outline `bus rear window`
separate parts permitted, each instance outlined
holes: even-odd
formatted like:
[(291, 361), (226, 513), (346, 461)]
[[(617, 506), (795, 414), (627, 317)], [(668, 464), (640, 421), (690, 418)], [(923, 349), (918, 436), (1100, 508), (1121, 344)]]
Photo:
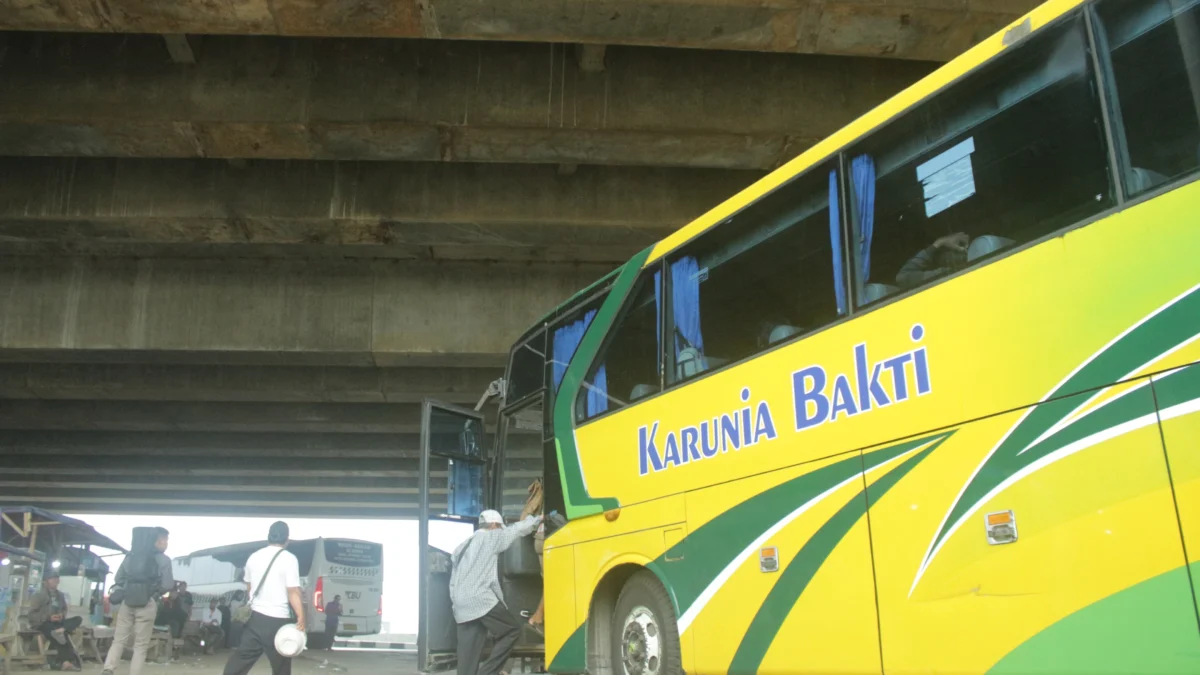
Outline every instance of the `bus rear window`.
[(324, 542), (325, 556), (327, 563), (349, 566), (362, 567), (373, 567), (381, 565), (382, 557), (382, 546), (377, 543), (331, 539), (326, 539)]

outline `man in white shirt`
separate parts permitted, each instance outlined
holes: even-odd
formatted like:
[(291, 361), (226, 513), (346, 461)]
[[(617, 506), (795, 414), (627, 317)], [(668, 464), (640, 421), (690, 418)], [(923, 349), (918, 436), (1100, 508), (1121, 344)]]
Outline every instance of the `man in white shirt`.
[(218, 600), (215, 598), (210, 601), (209, 607), (203, 611), (200, 629), (201, 638), (205, 649), (205, 653), (211, 654), (215, 652), (216, 647), (222, 644), (224, 640), (224, 633), (221, 627), (222, 615), (218, 607)]
[(223, 675), (247, 675), (264, 652), (271, 664), (273, 675), (291, 675), (291, 659), (280, 655), (275, 647), (275, 637), (280, 628), (294, 621), (300, 631), (305, 632), (305, 620), (300, 585), (298, 559), (286, 549), (289, 539), (289, 529), (286, 523), (279, 521), (270, 526), (267, 546), (251, 555), (245, 566), (245, 578), (252, 613), (242, 632), (240, 645), (229, 657)]

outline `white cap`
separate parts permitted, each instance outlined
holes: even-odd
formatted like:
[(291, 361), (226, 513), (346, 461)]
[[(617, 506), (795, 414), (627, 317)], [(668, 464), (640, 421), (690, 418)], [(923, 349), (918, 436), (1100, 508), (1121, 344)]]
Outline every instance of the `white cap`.
[(295, 624), (286, 624), (277, 631), (274, 641), (276, 650), (282, 657), (291, 658), (299, 655), (306, 648), (306, 637), (305, 633), (299, 630)]
[(479, 524), (496, 524), (503, 525), (504, 523), (503, 518), (500, 513), (494, 510), (485, 510), (479, 515)]

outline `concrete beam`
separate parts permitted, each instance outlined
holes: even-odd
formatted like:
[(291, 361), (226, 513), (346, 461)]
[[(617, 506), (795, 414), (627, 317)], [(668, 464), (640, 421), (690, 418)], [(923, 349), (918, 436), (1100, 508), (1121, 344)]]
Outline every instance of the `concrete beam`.
[(432, 38), (640, 45), (947, 60), (1037, 5), (1037, 0), (900, 0), (774, 0), (767, 2), (736, 0), (611, 0), (584, 4), (573, 0), (520, 0), (482, 5), (474, 0), (352, 0), (345, 2), (314, 2), (310, 0), (181, 0), (173, 3), (155, 0), (0, 0), (0, 30), (282, 35), (408, 38)]
[(172, 62), (178, 64), (195, 65), (200, 49), (200, 36), (192, 36), (176, 34), (166, 34), (162, 36), (166, 45), (168, 53)]
[(7, 401), (0, 409), (0, 430), (126, 431), (243, 432), (267, 433), (280, 432), (387, 433), (415, 434), (420, 432), (420, 406), (409, 404), (350, 404), (332, 403), (320, 404), (193, 402), (126, 401), (26, 401)]
[(772, 169), (931, 71), (931, 65), (890, 60), (576, 45), (214, 37), (206, 40), (203, 60), (184, 70), (162, 58), (162, 44), (152, 36), (109, 36), (31, 33), (8, 35), (0, 68), (0, 154), (41, 156), (188, 157), (595, 164), (755, 169)]
[(317, 433), (280, 432), (267, 434), (240, 432), (123, 432), (101, 431), (35, 431), (0, 431), (5, 457), (24, 455), (35, 457), (75, 457), (91, 455), (109, 458), (114, 469), (121, 470), (127, 457), (159, 457), (167, 467), (177, 459), (194, 457), (223, 458), (252, 457), (274, 459), (286, 457), (324, 460), (328, 462), (347, 460), (418, 460), (420, 449), (419, 434)]
[(236, 255), (244, 249), (278, 256), (294, 246), (298, 255), (312, 254), (426, 258), (618, 262), (696, 217), (756, 179), (760, 173), (736, 171), (581, 166), (574, 175), (560, 176), (554, 166), (510, 165), (251, 161), (241, 168), (216, 160), (0, 159), (0, 243), (51, 246), (91, 254), (91, 244), (120, 248), (141, 245), (202, 249), (207, 254)]
[(492, 368), (504, 366), (511, 343), (540, 317), (608, 270), (594, 266), (374, 261), (113, 259), (9, 257), (0, 261), (0, 361), (132, 362), (142, 364), (204, 364)]
[(428, 397), (451, 403), (475, 405), (491, 381), (503, 374), (503, 369), (441, 368), (383, 368), (248, 366), (216, 366), (62, 363), (0, 363), (0, 399), (75, 400), (229, 401), (258, 402), (418, 403)]

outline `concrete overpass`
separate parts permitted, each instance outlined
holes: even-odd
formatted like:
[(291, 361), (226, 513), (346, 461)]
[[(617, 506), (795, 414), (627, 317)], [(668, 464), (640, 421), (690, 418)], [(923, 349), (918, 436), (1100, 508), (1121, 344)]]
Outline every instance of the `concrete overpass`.
[(471, 404), (501, 371), (510, 342), (538, 316), (636, 251), (698, 215), (1036, 4), (1031, 1), (606, 0), (524, 0), (486, 6), (462, 0), (179, 0), (0, 0), (0, 383), (0, 503), (28, 503), (66, 511), (402, 517), (415, 515), (419, 403), (426, 396)]

